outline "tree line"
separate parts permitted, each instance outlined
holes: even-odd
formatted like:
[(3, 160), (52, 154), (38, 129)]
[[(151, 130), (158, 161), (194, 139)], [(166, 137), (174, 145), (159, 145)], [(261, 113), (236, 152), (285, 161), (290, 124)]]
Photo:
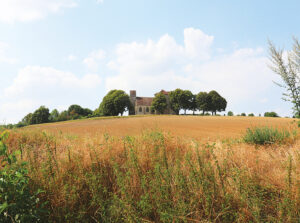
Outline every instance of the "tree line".
[[(97, 109), (93, 111), (87, 108), (83, 108), (79, 105), (73, 104), (66, 110), (60, 112), (56, 109), (50, 111), (47, 107), (43, 106), (40, 107), (32, 113), (27, 114), (17, 125), (18, 128), (23, 126), (43, 123), (64, 121), (85, 118), (105, 116), (115, 116), (122, 115), (127, 111), (133, 109), (133, 105), (128, 94), (122, 90), (110, 90), (105, 96)], [(195, 95), (189, 90), (175, 89), (169, 93), (169, 98), (161, 92), (155, 95), (152, 104), (151, 109), (153, 113), (162, 114), (164, 113), (168, 106), (178, 115), (181, 110), (183, 110), (185, 115), (188, 110), (193, 111), (193, 115), (197, 111), (202, 111), (202, 115), (208, 112), (215, 114), (218, 112), (225, 111), (228, 102), (216, 91), (204, 92), (200, 92)]]

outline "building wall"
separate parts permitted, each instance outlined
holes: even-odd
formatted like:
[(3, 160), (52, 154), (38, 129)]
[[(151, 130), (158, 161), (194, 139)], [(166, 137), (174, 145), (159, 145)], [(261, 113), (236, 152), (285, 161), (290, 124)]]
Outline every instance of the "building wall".
[(135, 113), (136, 115), (140, 115), (151, 114), (151, 106), (135, 106)]

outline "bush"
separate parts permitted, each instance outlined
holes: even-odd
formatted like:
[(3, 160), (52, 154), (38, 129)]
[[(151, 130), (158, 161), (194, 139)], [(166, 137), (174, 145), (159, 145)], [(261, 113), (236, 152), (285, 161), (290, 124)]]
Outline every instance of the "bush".
[(43, 222), (42, 216), (48, 213), (43, 209), (45, 204), (41, 204), (38, 195), (42, 192), (39, 190), (33, 194), (29, 187), (29, 182), (28, 171), (26, 168), (26, 163), (24, 162), (18, 165), (17, 158), (18, 152), (16, 152), (9, 154), (6, 146), (3, 141), (8, 136), (7, 132), (5, 132), (0, 135), (0, 157), (2, 169), (1, 167), (0, 172), (0, 192), (1, 190), (0, 199), (0, 222)]
[(246, 116), (246, 114), (245, 113), (241, 113), (241, 116)]
[(275, 112), (265, 112), (264, 115), (264, 117), (279, 117), (277, 113)]
[(252, 113), (248, 114), (249, 117), (253, 117), (256, 116)]
[(227, 116), (233, 116), (234, 115), (232, 111), (228, 111)]
[(277, 129), (272, 127), (266, 127), (258, 127), (248, 128), (245, 135), (243, 139), (246, 143), (262, 145), (268, 144), (279, 143), (283, 142), (285, 140), (290, 137), (290, 132), (284, 129), (280, 130)]

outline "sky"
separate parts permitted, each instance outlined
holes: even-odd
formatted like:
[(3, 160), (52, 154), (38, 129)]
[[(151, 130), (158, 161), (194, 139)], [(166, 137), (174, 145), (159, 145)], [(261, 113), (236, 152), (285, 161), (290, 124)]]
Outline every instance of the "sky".
[(60, 111), (66, 109), (72, 104), (77, 104), (94, 110), (98, 107), (104, 95), (111, 89), (137, 90), (137, 96), (152, 96), (160, 90), (189, 89), (195, 94), (201, 91), (215, 90), (228, 100), (227, 111), (231, 110), (236, 114), (243, 112), (247, 113), (262, 114), (267, 111), (274, 111), (283, 116), (292, 116), (292, 105), (281, 100), (283, 89), (273, 83), (280, 82), (280, 77), (272, 72), (269, 67), (268, 50), (268, 38), (277, 46), (290, 51), (293, 36), (300, 38), (300, 0), (268, 0), (264, 1), (258, 0), (213, 0), (209, 1), (199, 0), (45, 0), (0, 0), (0, 124), (15, 123), (21, 120), (25, 115), (43, 105), (51, 110), (56, 108)]

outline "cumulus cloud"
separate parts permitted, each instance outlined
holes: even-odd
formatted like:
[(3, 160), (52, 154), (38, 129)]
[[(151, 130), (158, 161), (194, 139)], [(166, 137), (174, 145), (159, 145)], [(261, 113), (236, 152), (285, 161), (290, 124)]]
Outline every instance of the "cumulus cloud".
[(132, 42), (119, 44), (116, 48), (114, 58), (108, 63), (108, 67), (113, 70), (116, 74), (111, 76), (106, 79), (106, 90), (118, 88), (126, 90), (135, 89), (144, 94), (149, 96), (161, 89), (172, 90), (176, 88), (190, 89), (194, 92), (216, 90), (228, 99), (228, 107), (237, 109), (248, 103), (256, 103), (256, 97), (262, 98), (265, 92), (272, 84), (273, 75), (267, 65), (267, 60), (263, 48), (238, 48), (229, 53), (217, 51), (217, 54), (212, 55), (212, 47), (214, 36), (208, 35), (198, 29), (192, 28), (188, 28), (183, 31), (184, 39), (184, 45), (177, 43), (173, 37), (167, 34), (162, 36), (158, 41), (150, 40), (143, 43)]
[(100, 49), (101, 50), (97, 50), (90, 53), (88, 57), (83, 60), (83, 63), (87, 66), (89, 70), (93, 71), (97, 71), (99, 66), (99, 62), (103, 60), (106, 56), (106, 52), (105, 51)]
[(9, 47), (9, 45), (3, 42), (0, 42), (0, 62), (5, 63), (14, 64), (16, 61), (16, 59), (8, 57), (7, 55), (7, 51)]
[(32, 21), (46, 17), (49, 13), (56, 13), (61, 11), (65, 8), (69, 8), (76, 7), (77, 3), (73, 0), (0, 0), (0, 21), (5, 23), (24, 22)]
[(3, 96), (0, 101), (0, 115), (1, 113), (0, 121), (4, 120), (6, 117), (8, 122), (14, 122), (18, 121), (26, 114), (32, 111), (42, 104), (53, 108), (65, 108), (73, 103), (78, 103), (82, 105), (91, 98), (96, 101), (96, 99), (92, 97), (97, 95), (97, 91), (102, 81), (98, 74), (87, 74), (80, 77), (70, 72), (62, 71), (51, 67), (27, 66), (19, 71), (18, 74), (11, 85), (6, 88), (2, 94)]

